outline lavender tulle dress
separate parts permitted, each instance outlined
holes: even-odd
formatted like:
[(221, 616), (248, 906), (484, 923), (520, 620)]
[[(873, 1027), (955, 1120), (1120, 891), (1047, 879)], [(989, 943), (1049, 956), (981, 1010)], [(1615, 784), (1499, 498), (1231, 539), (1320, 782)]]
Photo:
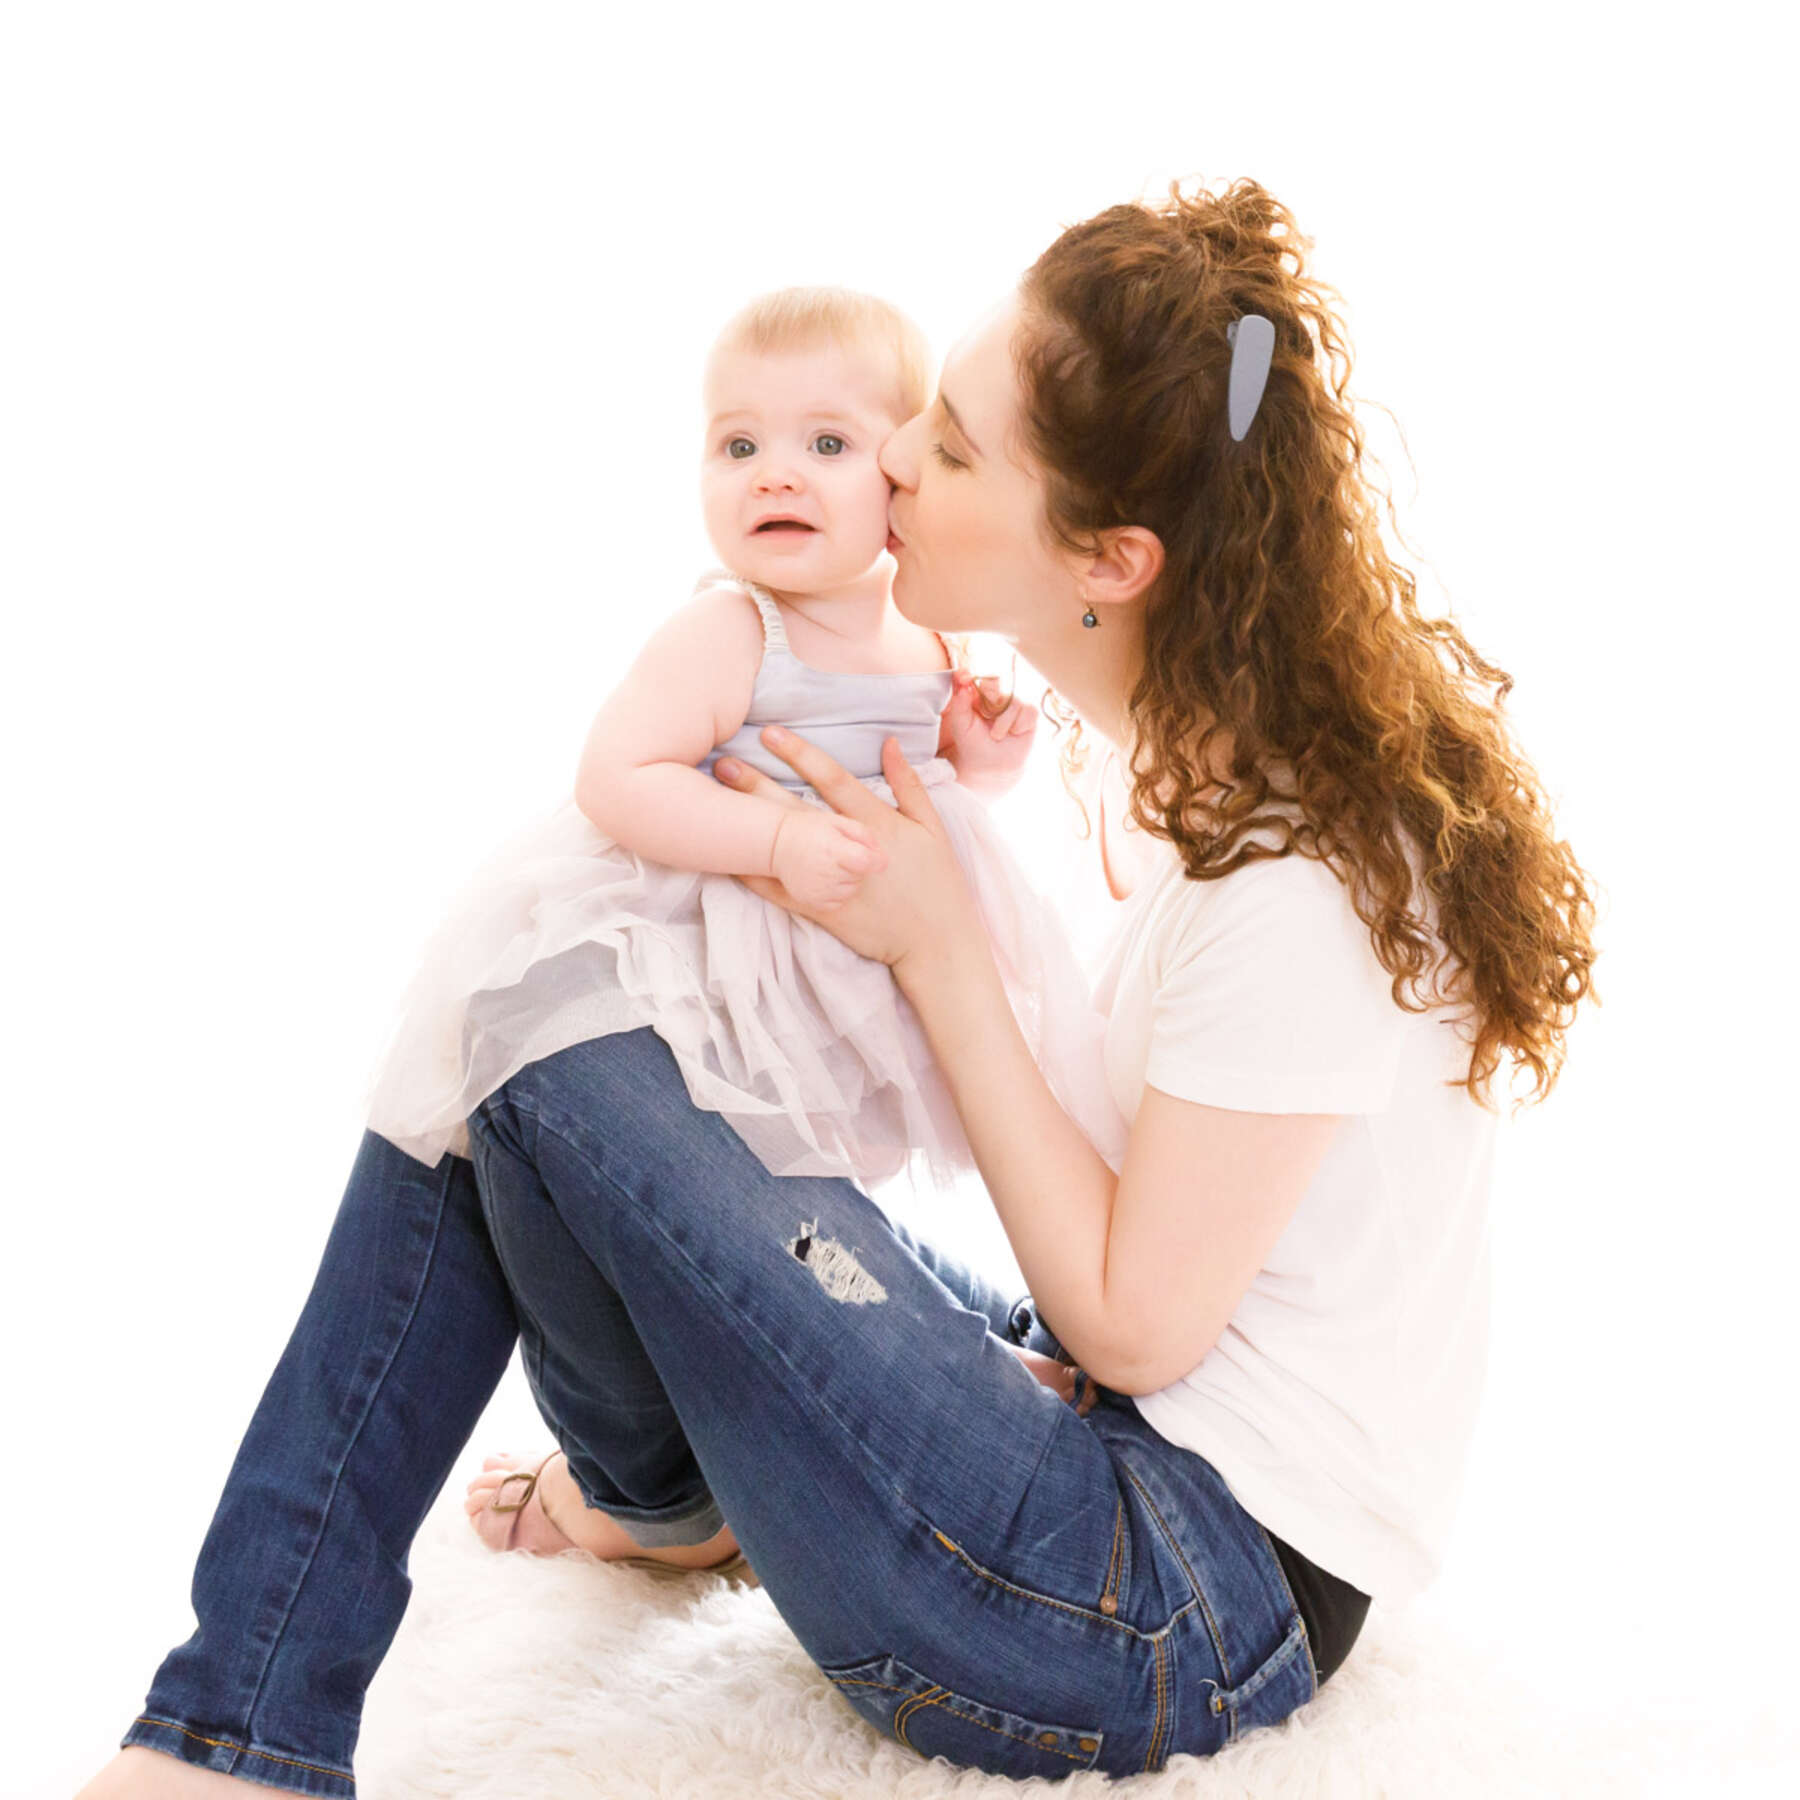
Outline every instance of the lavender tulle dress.
[[(650, 1025), (669, 1045), (695, 1106), (719, 1113), (773, 1175), (846, 1175), (868, 1188), (905, 1173), (918, 1185), (943, 1186), (974, 1169), (972, 1153), (917, 1016), (885, 965), (860, 956), (822, 928), (760, 898), (733, 876), (689, 871), (645, 859), (598, 830), (570, 799), (506, 843), (472, 877), (429, 942), (367, 1093), (369, 1126), (426, 1165), (469, 1150), (465, 1121), (476, 1105), (525, 1065), (590, 1038)], [(1056, 1097), (1116, 1171), (1122, 1161), (1127, 1128), (1110, 1097), (1101, 1059), (1104, 1026), (1058, 913), (1032, 886), (987, 815), (985, 803), (957, 784), (953, 766), (936, 755), (941, 715), (951, 695), (951, 671), (883, 674), (818, 671), (792, 654), (777, 606), (766, 590), (719, 570), (696, 585), (736, 584), (756, 603), (764, 623), (764, 652), (744, 726), (697, 765), (706, 772), (725, 753), (762, 770), (815, 806), (827, 804), (760, 743), (762, 727), (779, 722), (821, 747), (884, 800), (893, 796), (879, 769), (882, 740), (893, 734), (925, 784), (968, 877), (1021, 1030)]]

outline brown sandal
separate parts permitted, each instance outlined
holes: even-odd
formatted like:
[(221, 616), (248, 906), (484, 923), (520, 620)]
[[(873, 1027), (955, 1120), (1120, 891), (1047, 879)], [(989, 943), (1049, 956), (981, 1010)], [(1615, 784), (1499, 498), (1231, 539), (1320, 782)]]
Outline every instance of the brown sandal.
[[(661, 1578), (683, 1579), (696, 1574), (715, 1575), (735, 1585), (760, 1588), (760, 1581), (739, 1549), (716, 1565), (687, 1568), (657, 1558), (630, 1556), (603, 1559), (615, 1565), (642, 1568)], [(554, 1457), (565, 1454), (559, 1447), (549, 1452), (531, 1473), (512, 1471), (498, 1485), (489, 1509), (498, 1513), (512, 1513), (524, 1510), (535, 1492), (542, 1471)], [(499, 1497), (509, 1482), (523, 1482), (522, 1495), (514, 1502), (502, 1503)]]
[(681, 1579), (702, 1574), (717, 1576), (732, 1584), (752, 1588), (760, 1587), (760, 1582), (740, 1548), (719, 1564), (692, 1568), (686, 1568), (653, 1558), (631, 1556), (607, 1559), (611, 1565), (642, 1568), (659, 1577)]

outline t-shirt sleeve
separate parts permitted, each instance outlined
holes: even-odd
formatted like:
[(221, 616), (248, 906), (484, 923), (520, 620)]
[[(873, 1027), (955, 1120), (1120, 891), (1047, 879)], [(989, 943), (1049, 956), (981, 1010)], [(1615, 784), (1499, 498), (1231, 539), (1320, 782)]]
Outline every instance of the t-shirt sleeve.
[(1153, 994), (1145, 1082), (1168, 1095), (1227, 1109), (1258, 1112), (1355, 1114), (1383, 1111), (1390, 1103), (1409, 1019), (1392, 995), (1392, 978), (1378, 960), (1370, 934), (1336, 875), (1316, 860), (1293, 856), (1254, 864), (1211, 884), (1187, 883)]

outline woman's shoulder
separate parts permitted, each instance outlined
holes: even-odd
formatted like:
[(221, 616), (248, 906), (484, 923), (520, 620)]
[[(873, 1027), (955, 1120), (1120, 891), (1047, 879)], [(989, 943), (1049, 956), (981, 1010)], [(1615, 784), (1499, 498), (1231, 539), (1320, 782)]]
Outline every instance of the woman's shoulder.
[(1224, 875), (1203, 880), (1189, 875), (1171, 846), (1173, 865), (1151, 898), (1144, 952), (1153, 985), (1199, 982), (1199, 991), (1219, 998), (1235, 992), (1252, 1001), (1260, 994), (1271, 1004), (1277, 994), (1360, 1007), (1384, 1007), (1391, 1002), (1391, 975), (1380, 961), (1370, 928), (1359, 915), (1347, 883), (1324, 861), (1297, 852), (1255, 859)]
[[(1348, 930), (1352, 923), (1365, 934), (1347, 882), (1325, 861), (1298, 851), (1257, 856), (1222, 875), (1198, 877), (1189, 874), (1178, 849), (1170, 845), (1170, 863), (1156, 897), (1169, 929), (1216, 935), (1227, 933), (1278, 942), (1298, 931)], [(1271, 836), (1255, 840), (1273, 851), (1276, 847)]]
[(1149, 1081), (1178, 1097), (1255, 1111), (1371, 1112), (1388, 1105), (1403, 1049), (1420, 1017), (1396, 1003), (1392, 980), (1343, 880), (1320, 859), (1295, 854), (1258, 859), (1214, 880), (1197, 880), (1181, 872), (1158, 897), (1164, 917), (1142, 949), (1154, 1023)]

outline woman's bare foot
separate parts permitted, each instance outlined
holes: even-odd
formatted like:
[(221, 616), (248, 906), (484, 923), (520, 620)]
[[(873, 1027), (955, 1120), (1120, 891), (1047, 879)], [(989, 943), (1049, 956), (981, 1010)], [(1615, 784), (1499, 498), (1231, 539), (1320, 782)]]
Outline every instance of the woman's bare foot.
[[(465, 1509), (478, 1536), (491, 1548), (551, 1556), (576, 1547), (603, 1561), (642, 1556), (680, 1568), (705, 1569), (729, 1560), (739, 1548), (729, 1525), (701, 1544), (654, 1547), (640, 1546), (611, 1515), (587, 1507), (562, 1454), (553, 1452), (546, 1463), (541, 1455), (524, 1459), (512, 1453), (497, 1453), (485, 1459), (483, 1470), (467, 1484)], [(494, 1499), (511, 1505), (524, 1490), (523, 1477), (543, 1463), (528, 1503), (518, 1511), (494, 1512)]]
[(122, 1749), (78, 1794), (75, 1800), (210, 1800), (225, 1800), (255, 1790), (265, 1795), (270, 1791), (265, 1785), (204, 1768), (156, 1750), (134, 1745)]

